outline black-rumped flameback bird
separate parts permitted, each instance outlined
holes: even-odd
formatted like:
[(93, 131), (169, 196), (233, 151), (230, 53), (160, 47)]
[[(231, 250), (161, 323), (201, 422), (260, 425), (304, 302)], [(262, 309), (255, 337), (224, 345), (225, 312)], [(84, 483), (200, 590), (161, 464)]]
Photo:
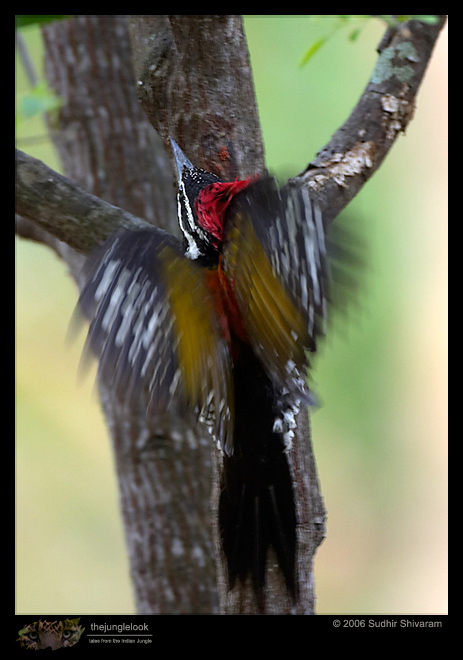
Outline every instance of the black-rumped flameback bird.
[(272, 547), (291, 597), (296, 595), (296, 508), (287, 457), (294, 432), (298, 409), (314, 401), (306, 380), (310, 356), (326, 323), (328, 271), (322, 214), (306, 190), (287, 185), (280, 189), (268, 175), (229, 182), (194, 166), (172, 139), (178, 174), (178, 219), (184, 242), (159, 229), (124, 230), (109, 238), (88, 261), (79, 305), (91, 322), (87, 342), (98, 358), (100, 379), (109, 384), (124, 406), (138, 398), (145, 400), (147, 427), (151, 433), (179, 439), (190, 428), (210, 434), (224, 456), (219, 505), (220, 538), (227, 565), (229, 587), (250, 577), (259, 604), (264, 590), (268, 551)]

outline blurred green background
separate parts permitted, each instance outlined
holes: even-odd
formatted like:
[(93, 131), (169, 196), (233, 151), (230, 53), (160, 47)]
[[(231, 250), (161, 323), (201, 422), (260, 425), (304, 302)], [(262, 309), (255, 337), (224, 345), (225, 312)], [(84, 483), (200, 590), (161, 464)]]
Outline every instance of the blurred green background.
[[(328, 517), (327, 538), (315, 556), (317, 613), (442, 614), (447, 610), (447, 31), (441, 35), (419, 95), (415, 117), (378, 172), (346, 210), (343, 221), (362, 235), (368, 247), (368, 266), (362, 286), (361, 313), (337, 319), (316, 363), (313, 379), (323, 406), (312, 414), (314, 445)], [(134, 611), (111, 449), (91, 377), (79, 384), (76, 377), (82, 341), (68, 347), (65, 338), (77, 291), (63, 264), (48, 248), (16, 238), (17, 311), (16, 520), (16, 612), (22, 614), (85, 613), (129, 613)], [(297, 64), (311, 43), (329, 30), (330, 16), (316, 22), (304, 16), (248, 16), (245, 20), (269, 168), (283, 178), (301, 171), (350, 113), (368, 80), (376, 60), (375, 49), (385, 29), (372, 19), (355, 44), (348, 41), (346, 29), (337, 32), (303, 69)], [(21, 125), (18, 147), (59, 170), (59, 163), (39, 118)], [(38, 70), (43, 68), (40, 34), (34, 27), (23, 31)], [(17, 93), (20, 97), (29, 88), (22, 67), (17, 61)]]

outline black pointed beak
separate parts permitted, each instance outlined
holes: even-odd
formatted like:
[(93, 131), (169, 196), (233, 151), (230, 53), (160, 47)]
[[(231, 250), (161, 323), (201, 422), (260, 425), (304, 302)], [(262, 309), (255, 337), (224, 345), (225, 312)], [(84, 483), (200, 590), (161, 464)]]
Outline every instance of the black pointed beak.
[(194, 167), (188, 158), (184, 154), (176, 142), (171, 137), (170, 140), (175, 158), (179, 181), (182, 177), (182, 173), (185, 168), (193, 171)]

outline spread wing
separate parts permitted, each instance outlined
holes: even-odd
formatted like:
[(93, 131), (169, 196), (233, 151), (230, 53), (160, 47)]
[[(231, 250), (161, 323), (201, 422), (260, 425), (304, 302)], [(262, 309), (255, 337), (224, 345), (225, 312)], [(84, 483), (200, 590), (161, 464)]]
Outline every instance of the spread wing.
[(307, 402), (312, 400), (306, 385), (307, 353), (315, 351), (317, 337), (324, 332), (328, 280), (324, 230), (320, 210), (311, 201), (307, 192), (288, 187), (278, 190), (273, 179), (264, 178), (237, 195), (228, 210), (221, 266), (234, 292), (250, 343), (276, 386)]
[(99, 377), (111, 387), (123, 406), (132, 406), (136, 400), (145, 401), (147, 418), (154, 433), (179, 437), (183, 429), (199, 422), (208, 424), (217, 440), (227, 453), (232, 453), (233, 396), (232, 375), (227, 344), (222, 336), (220, 321), (205, 279), (205, 271), (183, 256), (179, 241), (165, 232), (154, 228), (140, 231), (124, 230), (107, 240), (95, 255), (91, 256), (86, 265), (86, 282), (79, 300), (79, 307), (90, 321), (86, 347), (99, 359)]

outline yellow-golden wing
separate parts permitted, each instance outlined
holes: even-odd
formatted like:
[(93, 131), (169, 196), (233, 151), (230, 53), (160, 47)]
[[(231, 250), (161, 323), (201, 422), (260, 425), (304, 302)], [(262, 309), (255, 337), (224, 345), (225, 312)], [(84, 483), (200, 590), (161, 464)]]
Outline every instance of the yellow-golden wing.
[(310, 403), (312, 399), (306, 384), (307, 352), (315, 351), (317, 337), (323, 333), (326, 316), (328, 278), (324, 230), (320, 211), (305, 192), (287, 187), (279, 191), (273, 179), (264, 178), (237, 195), (230, 207), (227, 216), (221, 266), (237, 300), (245, 330), (254, 351), (264, 366), (268, 375), (278, 388)]
[(99, 377), (110, 386), (123, 406), (131, 406), (145, 400), (149, 426), (162, 435), (181, 436), (182, 431), (197, 423), (207, 425), (226, 453), (232, 453), (233, 419), (233, 385), (228, 347), (222, 335), (220, 320), (205, 278), (206, 271), (184, 257), (179, 241), (165, 232), (154, 228), (140, 231), (123, 231), (110, 238), (89, 260), (85, 270), (85, 283), (78, 305), (91, 322), (86, 345), (99, 360)]

